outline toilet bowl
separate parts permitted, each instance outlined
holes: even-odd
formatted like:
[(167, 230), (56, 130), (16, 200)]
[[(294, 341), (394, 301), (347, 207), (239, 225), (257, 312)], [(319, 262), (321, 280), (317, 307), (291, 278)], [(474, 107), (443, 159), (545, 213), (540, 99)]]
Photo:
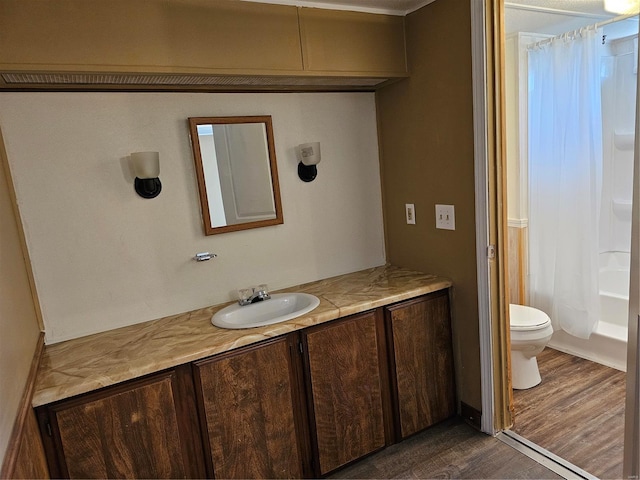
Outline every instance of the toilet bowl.
[(514, 389), (527, 389), (538, 385), (541, 381), (536, 356), (541, 353), (553, 334), (553, 330), (550, 319), (547, 314), (537, 309), (526, 306), (510, 304), (510, 313), (511, 351), (512, 379), (512, 385)]

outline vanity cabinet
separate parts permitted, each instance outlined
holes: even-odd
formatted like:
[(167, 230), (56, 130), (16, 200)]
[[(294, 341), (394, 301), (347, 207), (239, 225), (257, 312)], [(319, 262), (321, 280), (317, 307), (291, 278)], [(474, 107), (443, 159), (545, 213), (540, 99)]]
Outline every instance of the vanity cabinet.
[(48, 457), (51, 478), (201, 478), (205, 475), (201, 444), (199, 440), (193, 388), (188, 368), (180, 367), (175, 369), (40, 408), (38, 415)]
[(198, 403), (202, 421), (208, 472), (212, 478), (299, 478), (309, 475), (308, 460), (308, 446), (306, 442), (304, 404), (301, 400), (300, 373), (296, 363), (298, 352), (297, 333), (194, 363), (195, 379), (198, 391)]
[(385, 308), (386, 325), (390, 342), (390, 357), (392, 392), (396, 431), (396, 440), (400, 440), (456, 414), (454, 372), (448, 291), (445, 290), (393, 305)]
[(455, 392), (448, 289), (312, 326), (147, 376), (39, 407), (36, 411), (52, 478), (315, 478), (324, 476), (362, 457), (390, 445), (455, 414)]
[(312, 438), (317, 475), (323, 475), (365, 455), (382, 448), (389, 442), (388, 389), (388, 379), (386, 365), (386, 348), (381, 310), (375, 310), (303, 330), (303, 343), (307, 373)]

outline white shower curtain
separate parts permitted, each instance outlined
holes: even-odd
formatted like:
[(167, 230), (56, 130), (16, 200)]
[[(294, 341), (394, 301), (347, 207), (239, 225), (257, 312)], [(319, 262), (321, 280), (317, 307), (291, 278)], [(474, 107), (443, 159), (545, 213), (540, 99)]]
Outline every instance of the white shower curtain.
[(529, 51), (529, 244), (530, 304), (546, 312), (551, 318), (554, 329), (560, 328), (572, 335), (582, 338), (589, 338), (599, 319), (598, 275), (598, 223), (600, 204), (602, 157), (602, 132), (599, 33), (591, 27), (574, 35), (566, 35)]

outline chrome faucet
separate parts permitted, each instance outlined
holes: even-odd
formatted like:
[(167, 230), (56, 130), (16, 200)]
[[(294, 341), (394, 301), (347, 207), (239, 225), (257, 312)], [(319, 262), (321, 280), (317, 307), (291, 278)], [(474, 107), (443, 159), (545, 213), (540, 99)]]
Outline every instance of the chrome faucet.
[(258, 302), (270, 299), (271, 297), (268, 291), (267, 285), (263, 284), (258, 286), (245, 289), (241, 289), (239, 292), (239, 298), (238, 302), (240, 306), (244, 306), (252, 304)]

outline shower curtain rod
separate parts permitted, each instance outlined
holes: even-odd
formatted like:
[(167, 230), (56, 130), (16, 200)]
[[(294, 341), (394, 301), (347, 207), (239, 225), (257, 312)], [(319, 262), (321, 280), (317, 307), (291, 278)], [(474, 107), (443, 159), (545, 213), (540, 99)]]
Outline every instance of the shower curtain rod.
[(578, 34), (581, 30), (591, 28), (598, 29), (604, 26), (614, 23), (632, 18), (638, 16), (638, 14), (626, 14), (618, 16), (581, 28), (571, 31), (542, 40), (526, 46), (528, 51), (529, 50), (543, 46), (551, 43), (555, 40), (560, 38), (564, 36), (574, 36)]

